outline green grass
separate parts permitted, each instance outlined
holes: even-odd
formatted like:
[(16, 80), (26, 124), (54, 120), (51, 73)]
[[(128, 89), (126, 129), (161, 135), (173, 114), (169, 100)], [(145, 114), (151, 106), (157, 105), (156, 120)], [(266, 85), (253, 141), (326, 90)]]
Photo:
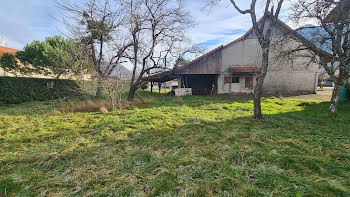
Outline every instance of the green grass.
[[(350, 103), (343, 103), (340, 107), (340, 117), (335, 120), (328, 118), (327, 102), (271, 98), (263, 100), (264, 121), (258, 122), (252, 118), (252, 100), (235, 100), (222, 96), (192, 96), (181, 98), (153, 95), (154, 104), (143, 105), (136, 109), (115, 111), (106, 114), (98, 113), (84, 113), (64, 114), (58, 111), (55, 101), (28, 103), (18, 105), (0, 106), (0, 195), (10, 196), (14, 193), (18, 196), (181, 196), (350, 196)], [(144, 97), (149, 97), (151, 93), (142, 93)]]

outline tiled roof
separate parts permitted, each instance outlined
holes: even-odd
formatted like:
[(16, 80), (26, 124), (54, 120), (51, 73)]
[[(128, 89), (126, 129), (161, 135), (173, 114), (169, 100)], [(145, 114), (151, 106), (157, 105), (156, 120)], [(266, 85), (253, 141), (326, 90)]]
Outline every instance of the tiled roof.
[(1, 56), (5, 53), (13, 54), (19, 52), (20, 50), (9, 48), (1, 46), (0, 47), (0, 56)]
[(260, 72), (260, 68), (256, 66), (232, 66), (229, 68), (231, 72), (236, 73), (255, 73)]

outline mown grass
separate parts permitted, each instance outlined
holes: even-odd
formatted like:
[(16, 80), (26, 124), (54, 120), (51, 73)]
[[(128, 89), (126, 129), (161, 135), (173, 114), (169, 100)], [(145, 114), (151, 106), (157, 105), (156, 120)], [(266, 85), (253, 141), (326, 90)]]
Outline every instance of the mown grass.
[[(327, 113), (328, 102), (295, 100), (279, 98), (264, 99), (263, 104), (265, 120), (258, 122), (252, 118), (252, 100), (236, 100), (221, 96), (193, 96), (181, 98), (153, 95), (154, 103), (141, 106), (132, 110), (117, 110), (105, 114), (98, 112), (65, 114), (59, 111), (54, 101), (30, 103), (0, 107), (0, 195), (10, 196), (14, 193), (18, 196), (207, 196), (350, 196), (350, 103), (343, 103), (340, 108), (340, 115), (338, 119), (329, 119)], [(146, 98), (150, 93), (142, 93)]]

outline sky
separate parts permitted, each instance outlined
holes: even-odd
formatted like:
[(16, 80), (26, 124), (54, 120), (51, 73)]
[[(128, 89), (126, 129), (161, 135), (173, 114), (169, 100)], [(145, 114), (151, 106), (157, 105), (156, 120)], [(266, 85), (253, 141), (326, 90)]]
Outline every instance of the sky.
[[(61, 13), (55, 6), (53, 0), (3, 0), (0, 9), (0, 46), (6, 46), (2, 41), (6, 41), (7, 47), (18, 49), (22, 49), (26, 44), (30, 43), (34, 40), (43, 40), (47, 37), (58, 35), (63, 35), (64, 26), (54, 18), (61, 18)], [(228, 0), (222, 0), (221, 4), (211, 9), (203, 9), (205, 0), (188, 0), (187, 6), (197, 24), (188, 31), (188, 35), (194, 44), (199, 44), (209, 50), (214, 48), (220, 45), (225, 44), (241, 36), (252, 26), (249, 15), (242, 15), (235, 10)], [(249, 7), (250, 0), (238, 0), (238, 5), (243, 9)], [(262, 11), (261, 6), (258, 4), (257, 12)]]

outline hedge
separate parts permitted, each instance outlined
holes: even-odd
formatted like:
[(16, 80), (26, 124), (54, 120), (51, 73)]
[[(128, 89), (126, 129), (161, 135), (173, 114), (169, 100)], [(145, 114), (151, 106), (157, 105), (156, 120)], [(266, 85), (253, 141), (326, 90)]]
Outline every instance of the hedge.
[(81, 94), (80, 88), (78, 84), (74, 81), (71, 80), (53, 79), (33, 78), (19, 77), (0, 77), (0, 103), (15, 104), (24, 102), (35, 101), (41, 101), (61, 98), (70, 97), (76, 96)]

